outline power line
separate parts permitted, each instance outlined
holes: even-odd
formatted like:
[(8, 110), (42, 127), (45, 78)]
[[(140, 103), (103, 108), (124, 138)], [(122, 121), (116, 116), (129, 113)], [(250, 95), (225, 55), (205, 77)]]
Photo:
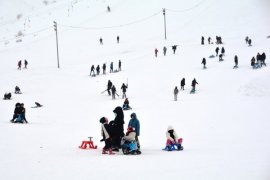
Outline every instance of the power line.
[(89, 30), (107, 29), (113, 28), (117, 28), (121, 27), (128, 26), (142, 22), (147, 20), (161, 13), (162, 12), (161, 10), (149, 16), (135, 21), (129, 23), (118, 25), (111, 26), (97, 27), (84, 27), (74, 26), (59, 24), (60, 26), (72, 28), (82, 29)]
[(193, 6), (189, 8), (181, 10), (177, 10), (169, 9), (166, 8), (166, 10), (177, 13), (181, 13), (189, 11), (199, 6), (207, 0), (203, 0)]

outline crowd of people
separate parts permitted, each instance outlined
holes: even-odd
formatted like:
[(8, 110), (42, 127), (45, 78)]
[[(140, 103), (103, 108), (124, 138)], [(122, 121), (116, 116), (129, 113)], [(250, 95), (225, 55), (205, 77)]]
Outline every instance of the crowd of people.
[[(90, 76), (94, 77), (100, 75), (101, 67), (102, 69), (102, 74), (105, 75), (106, 73), (107, 66), (105, 62), (102, 66), (102, 67), (99, 65), (96, 66), (96, 67), (93, 65), (91, 66), (90, 71)], [(122, 63), (120, 59), (118, 62), (118, 68), (116, 69), (114, 69), (114, 63), (112, 62), (110, 63), (109, 72), (112, 73), (118, 72), (122, 70)]]

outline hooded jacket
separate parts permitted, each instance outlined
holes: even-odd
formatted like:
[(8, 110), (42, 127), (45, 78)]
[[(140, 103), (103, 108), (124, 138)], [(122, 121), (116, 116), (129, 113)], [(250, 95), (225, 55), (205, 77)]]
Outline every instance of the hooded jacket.
[(137, 118), (136, 114), (134, 113), (133, 113), (130, 115), (134, 117), (130, 119), (128, 126), (130, 126), (134, 128), (137, 136), (141, 135), (140, 134), (140, 123), (138, 119)]
[[(178, 139), (178, 136), (173, 127), (171, 126), (169, 126), (166, 132), (166, 136), (167, 138), (168, 139), (172, 141), (176, 141), (177, 143)], [(171, 131), (172, 129), (173, 131), (172, 135), (168, 132)], [(173, 136), (175, 137), (172, 137)]]

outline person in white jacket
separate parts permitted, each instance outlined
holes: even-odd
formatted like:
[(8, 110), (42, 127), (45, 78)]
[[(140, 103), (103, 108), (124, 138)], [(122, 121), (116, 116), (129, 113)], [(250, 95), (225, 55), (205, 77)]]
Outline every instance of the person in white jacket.
[(183, 149), (182, 144), (183, 139), (182, 138), (178, 138), (178, 136), (173, 127), (171, 126), (169, 126), (166, 132), (166, 137), (167, 139), (166, 144), (166, 148), (171, 149), (170, 147), (173, 145), (177, 145), (178, 150), (182, 150)]

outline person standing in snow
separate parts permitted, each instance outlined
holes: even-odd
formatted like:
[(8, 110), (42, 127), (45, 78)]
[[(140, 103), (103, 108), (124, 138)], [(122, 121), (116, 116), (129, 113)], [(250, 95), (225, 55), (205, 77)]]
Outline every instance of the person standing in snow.
[(111, 94), (110, 90), (111, 90), (113, 84), (112, 83), (109, 79), (108, 81), (107, 88), (108, 95), (110, 96)]
[(266, 66), (266, 65), (265, 61), (266, 57), (265, 53), (263, 52), (261, 56), (261, 59), (262, 65)]
[(251, 46), (252, 40), (250, 38), (248, 41), (248, 45)]
[(90, 76), (91, 76), (93, 72), (93, 75), (95, 75), (95, 71), (94, 73), (95, 69), (94, 65), (92, 65), (91, 68), (90, 72)]
[(103, 74), (106, 74), (106, 63), (104, 63), (102, 67), (103, 71)]
[(24, 66), (26, 66), (23, 68), (27, 69), (28, 62), (25, 58), (24, 62)]
[(232, 68), (238, 68), (238, 56), (236, 54), (234, 58), (235, 66)]
[(18, 63), (18, 70), (21, 70), (22, 61), (20, 60)]
[(156, 47), (154, 53), (155, 51), (155, 57), (157, 57), (158, 53), (158, 49)]
[(121, 71), (121, 67), (122, 63), (120, 59), (118, 63), (118, 71)]
[(113, 70), (113, 62), (111, 62), (110, 65), (110, 73), (111, 73), (115, 72)]
[(206, 67), (206, 59), (204, 58), (203, 57), (201, 65), (202, 63), (203, 65), (204, 70)]
[(100, 73), (100, 68), (99, 64), (96, 68), (97, 75), (101, 74)]
[(106, 117), (102, 117), (100, 120), (101, 126), (101, 131), (102, 139), (99, 141), (105, 141), (105, 146), (103, 147), (102, 154), (108, 154), (108, 151), (110, 155), (111, 155), (115, 154), (112, 151), (112, 139), (110, 134), (111, 130), (110, 125), (108, 123), (108, 119)]
[(174, 54), (175, 54), (177, 47), (177, 45), (173, 45), (172, 48)]
[(251, 65), (254, 69), (255, 61), (255, 57), (253, 56), (251, 60)]
[(204, 45), (204, 36), (202, 36), (201, 39), (201, 45)]
[(114, 101), (116, 93), (116, 89), (114, 85), (113, 85), (111, 89), (112, 91), (112, 98)]
[(196, 88), (195, 90), (196, 87), (196, 84), (198, 84), (195, 78), (194, 78), (191, 84), (192, 88), (191, 93), (195, 93)]
[(99, 39), (100, 45), (103, 45), (103, 39), (101, 38)]
[(219, 52), (219, 47), (218, 46), (215, 50), (216, 54), (217, 57)]
[(181, 84), (181, 90), (184, 90), (185, 83), (185, 79), (184, 77), (181, 81), (180, 86)]
[(139, 135), (140, 137), (140, 123), (138, 119), (137, 120), (137, 116), (136, 113), (132, 113), (131, 116), (131, 118), (129, 122), (128, 127), (130, 127), (134, 128), (134, 130), (136, 133), (135, 140), (137, 144), (138, 150), (140, 150), (140, 143), (138, 137)]
[(163, 52), (164, 56), (166, 56), (167, 48), (165, 45), (163, 48)]
[(246, 43), (247, 44), (248, 44), (249, 38), (247, 35), (245, 39)]
[(119, 43), (120, 39), (119, 35), (118, 37), (117, 35), (117, 43)]
[(223, 57), (225, 54), (225, 50), (223, 46), (221, 49), (221, 53)]
[(126, 98), (126, 90), (128, 87), (128, 85), (126, 85), (123, 83), (121, 87), (122, 91), (122, 95), (123, 93), (122, 97), (123, 99)]
[(211, 37), (208, 37), (208, 44), (211, 44)]
[(174, 89), (174, 101), (177, 101), (177, 96), (179, 92), (178, 87), (177, 89), (177, 85)]

